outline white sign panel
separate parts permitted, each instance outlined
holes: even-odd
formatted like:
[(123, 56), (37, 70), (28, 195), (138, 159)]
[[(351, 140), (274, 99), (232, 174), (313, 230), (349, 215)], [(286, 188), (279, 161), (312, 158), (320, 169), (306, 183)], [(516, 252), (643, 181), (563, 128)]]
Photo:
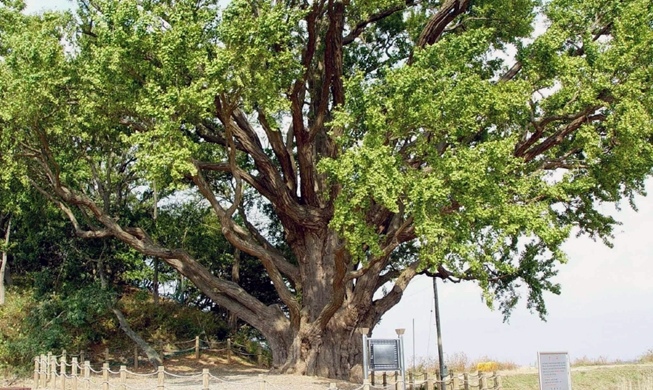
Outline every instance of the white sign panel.
[(571, 390), (571, 381), (569, 356), (567, 352), (538, 352), (539, 381), (541, 390)]

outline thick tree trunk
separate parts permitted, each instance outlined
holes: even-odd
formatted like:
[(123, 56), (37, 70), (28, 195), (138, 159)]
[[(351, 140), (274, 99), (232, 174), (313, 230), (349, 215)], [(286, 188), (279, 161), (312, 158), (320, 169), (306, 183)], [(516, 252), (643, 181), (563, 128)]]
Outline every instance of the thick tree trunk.
[(373, 310), (372, 293), (364, 295), (370, 298), (361, 302), (356, 300), (356, 292), (345, 287), (345, 274), (348, 268), (349, 258), (343, 258), (342, 243), (335, 233), (329, 230), (318, 233), (313, 232), (304, 234), (301, 243), (296, 243), (294, 250), (299, 260), (303, 284), (301, 317), (292, 330), (293, 338), (286, 351), (276, 350), (272, 344), (273, 356), (286, 354), (285, 364), (277, 371), (288, 373), (311, 375), (357, 381), (362, 381), (362, 336), (356, 329), (360, 327), (373, 328), (378, 318), (377, 312)]

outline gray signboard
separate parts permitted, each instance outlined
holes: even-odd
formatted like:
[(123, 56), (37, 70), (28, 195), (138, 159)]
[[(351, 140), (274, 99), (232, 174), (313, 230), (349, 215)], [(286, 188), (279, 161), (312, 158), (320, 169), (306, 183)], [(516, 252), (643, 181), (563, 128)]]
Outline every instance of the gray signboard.
[(370, 369), (373, 371), (401, 371), (400, 360), (400, 347), (398, 339), (369, 339), (370, 349)]

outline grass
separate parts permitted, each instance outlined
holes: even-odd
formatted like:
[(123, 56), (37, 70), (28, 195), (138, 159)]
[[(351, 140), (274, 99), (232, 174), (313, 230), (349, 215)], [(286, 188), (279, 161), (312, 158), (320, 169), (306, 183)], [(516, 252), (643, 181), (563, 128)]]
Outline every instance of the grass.
[[(635, 364), (628, 365), (601, 367), (591, 367), (584, 369), (572, 370), (572, 386), (574, 390), (653, 390), (653, 365), (640, 365)], [(520, 374), (508, 375), (503, 378), (503, 385), (505, 390), (539, 390), (538, 373), (529, 373), (527, 374)]]

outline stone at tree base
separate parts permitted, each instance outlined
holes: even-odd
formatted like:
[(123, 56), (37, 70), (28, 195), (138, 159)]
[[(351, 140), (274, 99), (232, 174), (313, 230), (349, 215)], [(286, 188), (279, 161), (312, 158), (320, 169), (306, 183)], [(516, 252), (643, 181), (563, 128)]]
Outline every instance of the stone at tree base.
[(353, 383), (363, 383), (363, 373), (362, 366), (361, 364), (357, 364), (351, 369), (350, 374), (349, 381)]

